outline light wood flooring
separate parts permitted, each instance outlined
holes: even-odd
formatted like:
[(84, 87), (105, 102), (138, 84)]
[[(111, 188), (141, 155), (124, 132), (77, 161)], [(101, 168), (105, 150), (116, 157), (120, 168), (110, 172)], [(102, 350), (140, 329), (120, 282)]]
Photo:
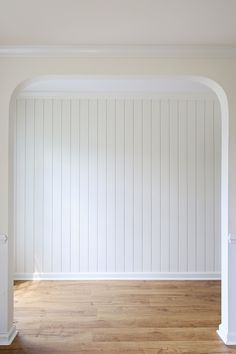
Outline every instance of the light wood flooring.
[(227, 347), (221, 342), (216, 333), (217, 328), (220, 322), (220, 283), (216, 281), (23, 281), (15, 283), (15, 322), (20, 334), (9, 347), (0, 347), (0, 354), (17, 354), (30, 353), (35, 354), (100, 353), (112, 354), (117, 353), (151, 354), (162, 353), (207, 353), (236, 353), (236, 347)]

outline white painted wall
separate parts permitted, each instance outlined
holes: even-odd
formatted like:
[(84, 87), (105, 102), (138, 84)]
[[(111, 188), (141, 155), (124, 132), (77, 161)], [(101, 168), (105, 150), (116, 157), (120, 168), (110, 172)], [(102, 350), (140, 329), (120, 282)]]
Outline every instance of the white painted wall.
[(34, 59), (24, 53), (24, 57), (0, 58), (0, 95), (1, 99), (0, 112), (0, 164), (1, 168), (0, 179), (0, 229), (1, 235), (8, 235), (8, 240), (0, 244), (1, 255), (0, 262), (0, 343), (5, 344), (10, 343), (16, 334), (13, 322), (13, 284), (12, 280), (13, 246), (13, 224), (12, 193), (13, 189), (12, 176), (12, 145), (13, 131), (12, 127), (13, 119), (10, 102), (13, 92), (26, 86), (29, 81), (24, 80), (41, 78), (47, 74), (49, 79), (71, 77), (78, 80), (90, 77), (125, 77), (130, 79), (147, 76), (157, 79), (161, 77), (183, 77), (192, 81), (198, 81), (208, 86), (216, 93), (221, 105), (222, 131), (222, 166), (221, 221), (222, 265), (221, 269), (222, 277), (222, 289), (221, 324), (218, 332), (225, 343), (232, 344), (236, 343), (235, 269), (236, 249), (235, 245), (236, 225), (236, 166), (235, 162), (236, 140), (236, 83), (235, 78), (236, 62), (235, 58), (208, 56), (201, 53), (198, 58), (192, 53), (191, 58), (181, 53), (181, 59), (167, 54), (165, 58), (151, 55), (150, 53), (144, 57), (132, 56), (118, 58), (109, 54), (98, 57), (96, 53), (91, 55), (86, 54), (86, 58), (74, 55), (65, 57), (61, 55), (38, 57), (34, 53)]
[(146, 97), (41, 97), (18, 97), (16, 106), (15, 149), (15, 277), (21, 279), (30, 278), (36, 273), (43, 277), (82, 277), (85, 272), (95, 276), (102, 276), (106, 273), (126, 276), (134, 273), (144, 277), (175, 276), (214, 276), (220, 273), (220, 116), (218, 100), (207, 94), (194, 94), (163, 95)]

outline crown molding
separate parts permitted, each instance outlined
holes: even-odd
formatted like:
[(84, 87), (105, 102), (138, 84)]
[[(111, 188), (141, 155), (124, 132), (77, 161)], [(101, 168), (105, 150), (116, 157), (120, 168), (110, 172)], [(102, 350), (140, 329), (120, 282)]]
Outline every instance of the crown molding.
[(197, 58), (236, 58), (236, 46), (206, 46), (174, 45), (95, 45), (91, 45), (89, 46), (0, 46), (0, 58), (4, 57), (8, 58), (21, 57), (86, 57), (111, 57), (115, 58), (130, 57), (143, 58), (147, 57), (152, 58)]

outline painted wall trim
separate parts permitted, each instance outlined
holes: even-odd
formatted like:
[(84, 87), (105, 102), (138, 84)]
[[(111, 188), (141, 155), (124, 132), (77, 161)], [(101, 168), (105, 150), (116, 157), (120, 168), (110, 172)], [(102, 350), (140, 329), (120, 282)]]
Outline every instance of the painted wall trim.
[(181, 272), (177, 273), (153, 273), (155, 272), (145, 273), (138, 272), (136, 273), (18, 273), (14, 275), (14, 280), (220, 280), (221, 276), (219, 272), (206, 273), (202, 273), (198, 272), (194, 273)]
[(90, 46), (0, 46), (0, 57), (154, 57), (167, 58), (165, 57), (176, 58), (185, 57), (189, 58), (194, 57), (219, 58), (236, 58), (236, 46), (202, 46), (198, 45), (194, 46), (188, 45), (98, 45), (100, 46), (92, 45)]
[(10, 331), (7, 333), (6, 334), (0, 333), (0, 345), (10, 345), (13, 341), (17, 334), (18, 333), (15, 326), (13, 325)]
[(219, 336), (223, 341), (226, 345), (236, 345), (236, 333), (228, 332), (227, 329), (224, 328), (222, 324), (219, 326), (219, 330), (218, 328), (217, 333)]

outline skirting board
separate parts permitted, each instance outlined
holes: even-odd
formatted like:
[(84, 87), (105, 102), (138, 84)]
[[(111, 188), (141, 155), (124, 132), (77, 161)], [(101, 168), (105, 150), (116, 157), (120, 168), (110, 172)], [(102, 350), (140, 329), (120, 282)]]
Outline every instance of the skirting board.
[(11, 344), (16, 336), (18, 332), (17, 331), (15, 326), (12, 326), (11, 330), (8, 333), (4, 334), (0, 333), (0, 345), (6, 345), (6, 346)]
[(137, 272), (133, 273), (16, 273), (14, 276), (14, 280), (220, 280), (221, 278), (220, 273), (206, 273), (202, 272), (194, 273), (163, 273), (140, 273)]
[(236, 345), (236, 333), (230, 333), (226, 331), (225, 330), (222, 325), (222, 323), (219, 327), (219, 330), (218, 328), (217, 333), (222, 340), (226, 345)]

